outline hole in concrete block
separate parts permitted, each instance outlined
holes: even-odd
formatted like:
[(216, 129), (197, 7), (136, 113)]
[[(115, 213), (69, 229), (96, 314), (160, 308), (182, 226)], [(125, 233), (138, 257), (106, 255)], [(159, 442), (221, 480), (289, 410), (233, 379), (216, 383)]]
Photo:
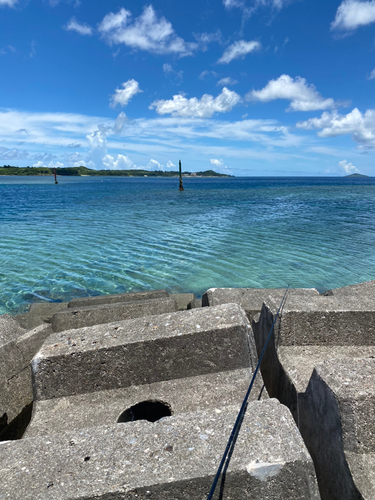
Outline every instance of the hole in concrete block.
[(151, 422), (155, 422), (160, 419), (164, 417), (171, 416), (172, 414), (171, 408), (169, 404), (165, 402), (156, 400), (151, 400), (138, 403), (125, 410), (119, 417), (117, 421), (119, 423), (131, 422), (138, 420), (146, 420)]

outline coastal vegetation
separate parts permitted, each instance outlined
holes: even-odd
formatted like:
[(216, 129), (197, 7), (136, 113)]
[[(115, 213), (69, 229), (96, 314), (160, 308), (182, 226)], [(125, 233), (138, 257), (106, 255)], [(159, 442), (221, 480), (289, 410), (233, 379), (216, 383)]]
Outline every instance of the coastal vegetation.
[[(81, 165), (80, 167), (70, 167), (56, 168), (56, 174), (60, 176), (110, 176), (139, 177), (175, 177), (179, 175), (179, 171), (151, 171), (142, 169), (120, 170), (98, 170), (90, 169)], [(20, 167), (5, 165), (0, 168), (0, 175), (33, 176), (46, 176), (54, 174), (54, 169), (49, 167)], [(183, 172), (183, 176), (200, 177), (231, 177), (230, 175), (218, 173), (212, 170), (205, 170), (207, 171), (193, 172)]]

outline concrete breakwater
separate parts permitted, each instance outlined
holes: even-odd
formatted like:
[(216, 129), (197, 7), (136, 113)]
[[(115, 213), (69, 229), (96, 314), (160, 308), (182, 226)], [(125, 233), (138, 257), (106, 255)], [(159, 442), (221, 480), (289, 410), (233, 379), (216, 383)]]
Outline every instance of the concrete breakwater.
[[(278, 289), (209, 289), (199, 301), (193, 294), (169, 294), (163, 290), (79, 299), (59, 304), (32, 304), (28, 313), (13, 317), (0, 315), (0, 499), (200, 499), (206, 498), (238, 412), (284, 292)], [(215, 498), (238, 500), (245, 499), (375, 499), (375, 280), (319, 294), (315, 289), (293, 289), (289, 291), (261, 365), (224, 482), (219, 484)]]

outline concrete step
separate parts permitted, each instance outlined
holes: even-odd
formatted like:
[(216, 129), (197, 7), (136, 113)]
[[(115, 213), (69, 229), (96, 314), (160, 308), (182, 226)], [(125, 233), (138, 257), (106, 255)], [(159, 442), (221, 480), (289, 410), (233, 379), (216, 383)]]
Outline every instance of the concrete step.
[[(211, 288), (202, 295), (202, 304), (204, 307), (209, 306), (214, 306), (227, 303), (238, 303), (246, 312), (250, 322), (251, 322), (256, 314), (260, 313), (264, 300), (269, 297), (272, 297), (273, 301), (280, 303), (285, 293), (285, 289), (263, 289), (241, 288)], [(289, 296), (289, 300), (298, 301), (302, 298), (314, 297), (320, 295), (316, 289), (290, 289), (288, 294)]]
[(173, 299), (166, 297), (152, 299), (111, 303), (75, 308), (71, 307), (65, 310), (59, 312), (54, 315), (51, 322), (53, 330), (56, 332), (107, 323), (112, 321), (116, 321), (177, 311), (177, 304)]
[(155, 382), (250, 367), (255, 369), (257, 358), (251, 327), (243, 310), (237, 304), (228, 304), (208, 309), (203, 308), (117, 322), (61, 332), (51, 335), (33, 360), (34, 398), (39, 400), (144, 384), (150, 384)]
[[(101, 427), (51, 436), (28, 439), (0, 444), (0, 490), (5, 498), (17, 500), (57, 500), (126, 498), (176, 500), (203, 499), (207, 496), (237, 414), (238, 408), (222, 407), (219, 414), (212, 411), (201, 411), (168, 417), (153, 423), (144, 420)], [(312, 461), (287, 409), (275, 400), (266, 400), (249, 404), (225, 480), (224, 497), (229, 500), (249, 499), (266, 500), (319, 499), (319, 495)]]
[(362, 461), (366, 461), (365, 454), (374, 465), (375, 441), (375, 358), (365, 358), (363, 359), (334, 359), (317, 365), (310, 380), (307, 390), (299, 399), (299, 428), (314, 461), (321, 493), (322, 500), (347, 500), (357, 498), (372, 500), (375, 489), (375, 467), (363, 469), (353, 459), (362, 455)]
[[(128, 409), (143, 402), (152, 401), (157, 401), (167, 405), (173, 415), (191, 412), (201, 409), (211, 409), (214, 414), (221, 414), (221, 406), (228, 406), (236, 404), (240, 407), (249, 385), (252, 374), (251, 368), (233, 370), (152, 383), (148, 385), (140, 385), (123, 388), (76, 395), (68, 397), (56, 398), (35, 402), (32, 419), (24, 437), (34, 437), (42, 435), (49, 435), (68, 431), (114, 424), (118, 421), (119, 416)], [(268, 399), (267, 391), (262, 389), (263, 383), (259, 371), (249, 400)]]
[(77, 298), (73, 299), (68, 303), (68, 307), (74, 309), (84, 307), (101, 305), (104, 304), (123, 303), (142, 300), (148, 300), (162, 298), (168, 298), (168, 293), (164, 290), (150, 290), (152, 291), (147, 291), (128, 293), (109, 295), (102, 295), (89, 297)]

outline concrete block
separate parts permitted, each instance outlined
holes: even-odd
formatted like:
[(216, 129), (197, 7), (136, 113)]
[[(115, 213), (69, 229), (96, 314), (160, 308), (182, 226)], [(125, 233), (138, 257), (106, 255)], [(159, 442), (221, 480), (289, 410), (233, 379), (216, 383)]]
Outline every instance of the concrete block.
[[(207, 496), (239, 408), (226, 407), (218, 414), (211, 411), (202, 411), (168, 417), (154, 423), (139, 421), (45, 437), (27, 439), (0, 444), (0, 490), (3, 497), (15, 500), (120, 499), (128, 500), (136, 498), (140, 500), (152, 499), (175, 500), (203, 499)], [(293, 421), (287, 409), (274, 400), (250, 403), (226, 474), (223, 498), (230, 500), (249, 499), (266, 500), (319, 499), (313, 464)]]
[(34, 303), (30, 305), (29, 312), (30, 314), (39, 316), (44, 322), (50, 323), (53, 315), (58, 312), (67, 308), (69, 303), (62, 302), (58, 303), (46, 302), (41, 303)]
[(34, 356), (42, 346), (44, 342), (52, 332), (52, 328), (50, 324), (43, 324), (27, 332), (17, 339), (16, 343), (17, 349), (21, 352), (27, 366), (31, 363), (31, 361)]
[(6, 315), (0, 315), (0, 346), (6, 344), (11, 341), (16, 339), (24, 333), (25, 333), (25, 329), (23, 329), (10, 315), (4, 314)]
[(170, 298), (174, 299), (176, 301), (177, 305), (179, 311), (188, 309), (188, 304), (195, 300), (196, 298), (194, 294), (192, 293), (183, 293), (181, 294), (170, 294)]
[(168, 293), (164, 290), (150, 290), (152, 291), (147, 291), (128, 293), (109, 295), (102, 295), (90, 297), (78, 298), (73, 299), (69, 302), (68, 307), (71, 308), (75, 308), (91, 306), (95, 306), (105, 304), (110, 304), (122, 302), (122, 303), (143, 300), (148, 300), (160, 298), (168, 298)]
[(347, 500), (357, 498), (370, 500), (374, 498), (371, 492), (375, 492), (375, 478), (374, 469), (358, 467), (358, 462), (366, 462), (367, 458), (374, 464), (375, 442), (375, 358), (351, 359), (330, 360), (318, 365), (314, 371), (305, 394), (299, 398), (299, 427), (315, 464), (322, 500)]
[(72, 307), (57, 313), (52, 317), (52, 329), (56, 332), (107, 323), (122, 320), (176, 311), (177, 307), (176, 302), (170, 298), (161, 298), (157, 299), (143, 300), (120, 303), (114, 303), (78, 308)]
[(248, 367), (255, 368), (257, 358), (251, 328), (244, 311), (234, 303), (207, 309), (203, 308), (117, 322), (51, 334), (33, 361), (34, 393), (36, 400), (58, 397), (156, 382)]
[(202, 299), (195, 298), (187, 305), (187, 309), (193, 309), (202, 307)]
[(25, 333), (18, 338), (4, 345), (0, 346), (0, 417), (3, 423), (0, 427), (0, 432), (18, 416), (26, 406), (30, 405), (33, 400), (30, 365), (31, 360), (42, 344), (45, 339), (51, 331), (50, 325), (43, 325), (35, 329)]
[(344, 287), (330, 290), (324, 293), (323, 295), (328, 296), (334, 296), (338, 298), (344, 298), (351, 297), (355, 295), (359, 296), (362, 300), (366, 300), (375, 301), (375, 280), (365, 282)]
[[(262, 289), (240, 288), (212, 288), (203, 294), (202, 299), (202, 305), (205, 307), (228, 303), (236, 303), (242, 306), (247, 313), (250, 323), (256, 314), (260, 313), (264, 301), (267, 297), (271, 297), (275, 302), (280, 303), (285, 293), (285, 289)], [(315, 289), (290, 289), (288, 293), (289, 300), (298, 300), (319, 295), (318, 291)]]
[[(170, 408), (173, 415), (197, 411), (199, 409), (211, 409), (214, 414), (221, 414), (220, 408), (237, 404), (239, 409), (248, 388), (252, 374), (251, 368), (241, 369), (158, 382), (152, 384), (133, 386), (123, 388), (39, 401), (35, 402), (32, 420), (27, 430), (26, 437), (35, 437), (39, 435), (49, 435), (69, 431), (114, 424), (125, 410), (143, 401), (164, 401)], [(268, 399), (267, 390), (262, 390), (263, 382), (259, 372), (250, 395), (250, 400)]]
[(26, 330), (30, 330), (44, 324), (44, 322), (41, 317), (36, 314), (35, 314), (29, 312), (21, 314), (20, 314), (13, 316), (13, 318), (20, 326)]

